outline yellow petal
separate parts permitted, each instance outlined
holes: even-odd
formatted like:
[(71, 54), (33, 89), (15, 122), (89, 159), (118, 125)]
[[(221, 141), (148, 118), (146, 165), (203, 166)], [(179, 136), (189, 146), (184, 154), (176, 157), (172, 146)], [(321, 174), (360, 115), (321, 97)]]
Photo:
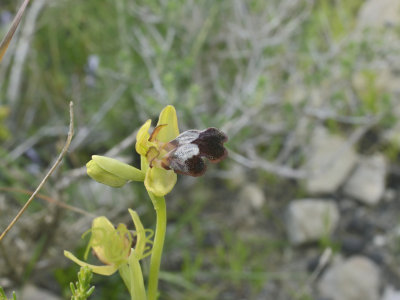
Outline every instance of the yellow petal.
[(163, 142), (168, 142), (174, 139), (179, 135), (179, 131), (177, 117), (175, 108), (171, 105), (169, 105), (164, 108), (160, 114), (159, 119), (157, 126), (161, 125), (166, 124), (167, 126), (161, 128), (160, 131), (157, 136), (157, 140)]
[(100, 266), (92, 265), (80, 260), (74, 256), (71, 252), (68, 251), (64, 251), (64, 255), (71, 260), (76, 263), (80, 266), (85, 266), (89, 267), (92, 271), (94, 273), (107, 276), (111, 275), (117, 271), (118, 267), (114, 265), (110, 265)]
[(136, 150), (141, 156), (145, 156), (148, 150), (149, 146), (149, 141), (148, 141), (150, 136), (149, 132), (148, 132), (151, 125), (151, 121), (149, 118), (142, 126), (139, 130), (136, 137), (136, 147), (135, 145)]
[(177, 179), (177, 175), (175, 174), (173, 170), (166, 170), (158, 167), (154, 167), (147, 170), (145, 179), (144, 183), (147, 190), (151, 192), (157, 196), (163, 196), (170, 192), (176, 183)]
[(138, 169), (134, 167), (119, 161), (115, 159), (103, 156), (93, 155), (92, 158), (101, 168), (108, 172), (125, 180), (140, 181), (144, 181), (145, 173)]
[(113, 187), (121, 187), (128, 181), (108, 172), (101, 168), (95, 161), (91, 160), (86, 164), (87, 172), (87, 174), (93, 179), (100, 183)]
[(92, 221), (91, 236), (90, 240), (87, 246), (84, 258), (87, 259), (88, 254), (90, 247), (94, 250), (98, 259), (104, 263), (109, 263), (104, 253), (104, 247), (108, 245), (104, 245), (104, 241), (106, 241), (108, 236), (112, 236), (116, 230), (111, 222), (105, 217), (101, 216), (96, 218)]

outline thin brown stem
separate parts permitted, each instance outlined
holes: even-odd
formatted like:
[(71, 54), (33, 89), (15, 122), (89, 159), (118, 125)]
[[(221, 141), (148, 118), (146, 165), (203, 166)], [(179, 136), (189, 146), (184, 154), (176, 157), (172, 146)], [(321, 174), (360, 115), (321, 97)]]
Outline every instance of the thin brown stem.
[[(47, 201), (49, 203), (53, 203), (58, 206), (77, 213), (87, 216), (95, 217), (95, 215), (84, 210), (78, 207), (77, 207), (70, 205), (58, 200), (46, 195), (42, 194), (37, 194), (36, 197), (37, 198)], [(25, 194), (30, 196), (34, 193), (32, 191), (18, 188), (4, 187), (0, 187), (0, 191), (11, 192), (20, 193)]]
[(29, 0), (25, 0), (19, 9), (7, 33), (3, 39), (0, 44), (0, 63), (8, 47), (17, 28), (20, 22), (25, 9), (29, 2)]
[(70, 109), (70, 121), (68, 134), (66, 142), (59, 156), (53, 165), (43, 179), (31, 196), (15, 217), (0, 236), (0, 242), (8, 232), (15, 224), (33, 200), (43, 186), (47, 181), (50, 176), (55, 170), (62, 160), (66, 153), (68, 149), (72, 139), (74, 131), (74, 127), (73, 116), (74, 118), (73, 109), (73, 102), (70, 102), (69, 111)]

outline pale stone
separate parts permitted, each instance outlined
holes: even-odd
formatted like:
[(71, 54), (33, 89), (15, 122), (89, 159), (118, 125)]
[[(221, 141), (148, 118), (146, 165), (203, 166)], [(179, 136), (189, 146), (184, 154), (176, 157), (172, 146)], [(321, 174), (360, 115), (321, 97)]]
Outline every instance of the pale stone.
[(352, 197), (368, 205), (375, 205), (381, 200), (385, 190), (386, 162), (384, 156), (380, 154), (378, 154), (371, 156), (362, 158), (354, 172), (344, 186), (344, 192), (347, 196)]
[(400, 0), (367, 0), (363, 5), (360, 10), (358, 18), (357, 26), (359, 29), (370, 28), (383, 28), (387, 26), (395, 26), (400, 24)]
[(383, 295), (382, 300), (400, 300), (400, 291), (393, 288), (394, 287), (389, 286), (385, 288), (384, 291)]
[(340, 187), (356, 163), (357, 161), (357, 155), (352, 147), (348, 145), (345, 139), (337, 135), (329, 134), (325, 128), (320, 127), (320, 128), (315, 129), (314, 135), (312, 139), (307, 166), (311, 174), (305, 181), (305, 185), (308, 192), (312, 194), (323, 193), (333, 193)]
[[(397, 75), (395, 71), (391, 69), (390, 65), (381, 64), (376, 66), (371, 70), (362, 70), (355, 73), (352, 77), (352, 81), (355, 91), (362, 97), (368, 97), (372, 89), (377, 94), (392, 93), (396, 93), (400, 92), (400, 76)], [(398, 110), (398, 108), (394, 108), (394, 110)]]
[(263, 192), (260, 187), (254, 184), (248, 184), (241, 190), (239, 200), (248, 202), (251, 207), (258, 210), (263, 206), (266, 200)]
[(256, 221), (254, 217), (260, 210), (266, 202), (265, 196), (262, 190), (257, 185), (253, 184), (246, 184), (239, 193), (239, 198), (238, 202), (234, 207), (233, 215), (236, 222), (239, 222), (245, 225), (254, 225)]
[(380, 276), (380, 272), (378, 267), (370, 260), (361, 256), (354, 256), (345, 261), (336, 263), (325, 272), (318, 284), (318, 290), (322, 298), (333, 300), (379, 300)]
[(339, 212), (336, 204), (334, 201), (323, 199), (299, 199), (291, 202), (287, 210), (286, 221), (286, 225), (289, 239), (292, 244), (298, 244), (320, 240), (319, 239), (331, 234), (337, 226), (339, 219)]

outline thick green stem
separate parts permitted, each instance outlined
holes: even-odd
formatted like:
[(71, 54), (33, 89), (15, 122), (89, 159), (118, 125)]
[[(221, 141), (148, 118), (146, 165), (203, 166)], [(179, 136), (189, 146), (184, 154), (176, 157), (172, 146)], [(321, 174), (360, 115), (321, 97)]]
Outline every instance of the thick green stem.
[(156, 221), (156, 228), (151, 257), (149, 278), (148, 289), (148, 300), (156, 300), (158, 295), (158, 279), (162, 253), (165, 236), (166, 228), (166, 209), (165, 198), (156, 196), (149, 192), (149, 195), (153, 203), (156, 213), (157, 218)]

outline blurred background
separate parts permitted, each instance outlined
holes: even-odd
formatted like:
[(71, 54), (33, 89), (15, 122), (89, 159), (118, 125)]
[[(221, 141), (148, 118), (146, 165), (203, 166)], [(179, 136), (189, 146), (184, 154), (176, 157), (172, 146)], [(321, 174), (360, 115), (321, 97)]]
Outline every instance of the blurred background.
[[(217, 165), (209, 165), (208, 172), (201, 178), (179, 177), (175, 189), (167, 197), (168, 225), (160, 285), (160, 300), (201, 299), (263, 299), (400, 300), (400, 220), (399, 216), (400, 146), (400, 0), (223, 0), (219, 1), (205, 0), (33, 0), (30, 4), (17, 33), (0, 67), (0, 230), (4, 229), (40, 182), (60, 152), (65, 140), (69, 122), (68, 103), (73, 100), (75, 107), (75, 136), (64, 162), (43, 188), (39, 196), (0, 245), (0, 285), (8, 291), (17, 290), (23, 299), (70, 299), (69, 282), (76, 280), (77, 266), (62, 255), (65, 248), (82, 257), (86, 243), (80, 236), (90, 228), (92, 217), (104, 215), (114, 222), (132, 225), (127, 208), (137, 210), (146, 228), (154, 228), (155, 216), (152, 205), (141, 184), (131, 183), (120, 189), (109, 188), (88, 178), (84, 166), (93, 154), (105, 154), (139, 166), (139, 158), (134, 150), (136, 130), (148, 118), (155, 120), (164, 105), (171, 104), (177, 108), (180, 130), (218, 127), (228, 134), (229, 158)], [(118, 275), (103, 277), (94, 275), (94, 299), (127, 299), (128, 294)], [(2, 0), (0, 6), (0, 34), (4, 36), (21, 1)], [(148, 272), (148, 260), (143, 269)]]

